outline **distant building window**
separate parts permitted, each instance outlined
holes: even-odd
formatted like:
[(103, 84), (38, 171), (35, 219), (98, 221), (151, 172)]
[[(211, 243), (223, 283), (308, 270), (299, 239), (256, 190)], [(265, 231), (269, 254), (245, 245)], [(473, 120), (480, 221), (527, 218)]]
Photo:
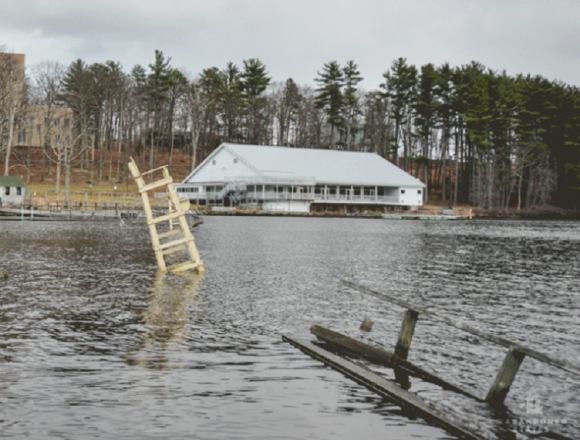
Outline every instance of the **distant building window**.
[(235, 157), (233, 160), (233, 163), (237, 163), (238, 161), (237, 157), (236, 159)]
[(21, 143), (25, 143), (26, 141), (26, 130), (24, 129), (20, 129), (18, 133), (18, 142)]
[(60, 124), (60, 119), (58, 118), (57, 117), (54, 121), (54, 124), (57, 128)]
[(19, 196), (23, 195), (22, 194), (22, 189), (21, 187), (17, 187), (16, 189), (18, 197)]
[(10, 194), (10, 187), (6, 187), (5, 195), (6, 194), (8, 197)]
[(178, 192), (194, 193), (198, 193), (199, 191), (199, 187), (182, 187), (177, 189)]
[(41, 125), (39, 124), (37, 124), (37, 132), (40, 136), (41, 132)]
[(68, 119), (64, 119), (64, 127), (67, 128), (70, 126), (70, 119), (66, 118)]
[(55, 135), (55, 142), (57, 143), (59, 142), (61, 137), (59, 136), (61, 135)]
[(212, 165), (216, 165), (216, 160), (212, 160)]
[(417, 192), (418, 194), (422, 194), (422, 190), (419, 189)]
[(47, 127), (50, 123), (50, 122), (49, 118), (45, 118), (45, 124)]
[(30, 124), (33, 125), (35, 120), (32, 116), (30, 119)]
[(403, 188), (401, 191), (401, 194), (405, 194), (405, 190)]

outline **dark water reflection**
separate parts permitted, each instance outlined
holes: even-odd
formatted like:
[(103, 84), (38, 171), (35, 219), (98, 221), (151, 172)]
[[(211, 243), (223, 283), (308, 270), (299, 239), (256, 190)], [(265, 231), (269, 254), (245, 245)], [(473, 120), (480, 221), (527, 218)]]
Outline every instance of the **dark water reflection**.
[[(310, 339), (308, 327), (317, 323), (392, 350), (403, 310), (345, 288), (337, 280), (345, 278), (420, 304), (547, 353), (580, 365), (580, 311), (579, 276), (580, 226), (571, 222), (480, 221), (457, 223), (334, 219), (209, 217), (195, 234), (207, 271), (206, 275), (158, 275), (145, 226), (135, 224), (122, 228), (113, 223), (0, 223), (0, 270), (8, 270), (11, 278), (0, 281), (0, 437), (4, 438), (260, 439), (450, 438), (442, 429), (432, 427), (282, 342), (280, 333), (294, 333)], [(413, 379), (411, 389), (455, 420), (490, 438), (526, 438), (510, 432), (506, 418), (524, 420), (536, 417), (567, 423), (563, 426), (552, 425), (550, 430), (577, 439), (580, 433), (580, 379), (531, 359), (525, 360), (506, 402), (509, 411), (494, 412), (484, 405)], [(484, 396), (506, 350), (436, 322), (419, 321), (409, 359), (478, 395)], [(366, 315), (376, 322), (371, 334), (362, 333), (357, 329)], [(525, 400), (536, 397), (543, 414), (531, 414)]]

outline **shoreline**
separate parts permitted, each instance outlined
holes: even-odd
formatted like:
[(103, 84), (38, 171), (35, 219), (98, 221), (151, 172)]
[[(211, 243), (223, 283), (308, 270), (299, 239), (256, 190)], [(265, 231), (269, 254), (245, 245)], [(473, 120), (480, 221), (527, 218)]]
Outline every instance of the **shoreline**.
[[(311, 213), (260, 211), (255, 211), (235, 210), (234, 209), (226, 211), (197, 210), (203, 216), (246, 216), (269, 217), (299, 217), (322, 218), (352, 218), (375, 219), (383, 219), (384, 213), (353, 213), (349, 214), (339, 213)], [(482, 213), (474, 210), (472, 220), (514, 220), (518, 219), (525, 220), (569, 220), (573, 221), (580, 220), (580, 213), (576, 212), (556, 213), (522, 213), (518, 214), (506, 213)], [(428, 217), (434, 215), (443, 215), (439, 212), (426, 211), (420, 213), (412, 212), (405, 212), (404, 215), (412, 216), (418, 218), (408, 219), (395, 219), (399, 220), (434, 221), (444, 221), (448, 219), (439, 220), (427, 219), (422, 219), (421, 216)], [(452, 221), (470, 221), (470, 219), (455, 219)]]

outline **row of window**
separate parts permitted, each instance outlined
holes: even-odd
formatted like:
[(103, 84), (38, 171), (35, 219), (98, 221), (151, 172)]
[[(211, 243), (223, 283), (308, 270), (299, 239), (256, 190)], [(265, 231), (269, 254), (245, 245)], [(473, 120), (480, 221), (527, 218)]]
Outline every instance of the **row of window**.
[[(200, 193), (200, 187), (178, 187), (176, 192), (185, 193)], [(248, 185), (247, 190), (249, 192), (260, 191), (264, 190), (262, 185)], [(375, 190), (364, 188), (364, 195), (375, 195)], [(327, 190), (329, 195), (336, 195), (336, 187), (328, 187)], [(291, 191), (291, 187), (279, 186), (278, 188), (278, 192)], [(379, 187), (379, 195), (385, 195), (390, 191), (386, 188)], [(322, 194), (324, 191), (324, 187), (316, 186), (315, 189), (315, 194)], [(277, 186), (271, 185), (266, 185), (265, 191), (275, 191)], [(306, 191), (305, 187), (294, 187), (294, 192), (302, 192)], [(349, 189), (340, 188), (340, 194), (346, 195)], [(355, 187), (354, 193), (357, 195), (361, 195), (361, 190)], [(401, 189), (400, 191), (401, 195), (406, 193), (406, 189)], [(418, 189), (416, 194), (422, 194), (422, 190)], [(207, 192), (212, 192), (213, 187), (209, 187)], [(222, 187), (217, 187), (214, 191), (220, 191)]]
[[(55, 127), (59, 127), (61, 122), (61, 118), (53, 118), (53, 123)], [(70, 119), (66, 117), (63, 121), (64, 125), (64, 129), (70, 127)], [(34, 125), (35, 121), (35, 118), (31, 117), (30, 119), (29, 117), (29, 125)], [(44, 118), (44, 123), (47, 127), (50, 123), (50, 118)], [(37, 124), (37, 130), (39, 131), (40, 124)], [(25, 119), (24, 122), (26, 121)]]
[[(26, 143), (27, 133), (26, 129), (20, 129), (18, 133), (18, 143)], [(58, 134), (54, 136), (55, 142), (59, 142), (61, 138), (62, 137)], [(41, 134), (41, 130), (40, 125), (37, 125), (37, 132), (40, 137)]]
[[(5, 187), (5, 194), (6, 196), (10, 196), (11, 194), (11, 187)], [(16, 187), (16, 195), (18, 195), (18, 196), (22, 195), (22, 188), (20, 187)]]
[(198, 193), (199, 191), (199, 187), (179, 187), (178, 189), (177, 187), (177, 192), (184, 193)]

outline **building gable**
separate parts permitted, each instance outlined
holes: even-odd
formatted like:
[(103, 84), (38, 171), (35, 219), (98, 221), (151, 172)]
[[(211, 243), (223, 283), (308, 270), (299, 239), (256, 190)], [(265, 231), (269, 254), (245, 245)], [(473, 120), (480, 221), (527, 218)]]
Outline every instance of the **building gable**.
[(183, 182), (185, 184), (207, 182), (214, 182), (227, 181), (234, 178), (247, 177), (259, 177), (261, 174), (254, 167), (241, 157), (233, 152), (223, 144), (215, 151), (187, 177)]

